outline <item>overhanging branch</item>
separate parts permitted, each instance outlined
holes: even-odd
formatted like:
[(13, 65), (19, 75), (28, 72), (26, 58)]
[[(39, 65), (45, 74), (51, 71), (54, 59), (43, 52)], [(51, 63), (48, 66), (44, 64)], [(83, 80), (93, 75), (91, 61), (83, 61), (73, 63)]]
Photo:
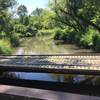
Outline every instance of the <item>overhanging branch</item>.
[[(85, 23), (93, 27), (99, 31), (100, 33), (100, 27), (94, 23), (93, 23), (82, 16), (80, 16), (75, 13), (74, 12), (74, 16)], [(67, 15), (72, 16), (73, 16), (73, 14), (63, 10), (64, 9), (59, 8), (60, 11)]]

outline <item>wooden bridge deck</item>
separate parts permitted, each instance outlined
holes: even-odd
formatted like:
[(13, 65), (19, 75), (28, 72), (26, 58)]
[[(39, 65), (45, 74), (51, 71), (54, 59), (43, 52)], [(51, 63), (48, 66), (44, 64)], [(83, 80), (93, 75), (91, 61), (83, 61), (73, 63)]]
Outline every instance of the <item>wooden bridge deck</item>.
[(25, 72), (37, 72), (46, 73), (44, 72), (53, 73), (61, 73), (68, 74), (66, 73), (71, 74), (92, 74), (97, 75), (99, 74), (100, 76), (100, 54), (95, 54), (91, 55), (30, 55), (32, 56), (27, 55), (21, 56), (19, 55), (15, 56), (17, 55), (9, 56), (0, 56), (0, 71), (8, 71)]

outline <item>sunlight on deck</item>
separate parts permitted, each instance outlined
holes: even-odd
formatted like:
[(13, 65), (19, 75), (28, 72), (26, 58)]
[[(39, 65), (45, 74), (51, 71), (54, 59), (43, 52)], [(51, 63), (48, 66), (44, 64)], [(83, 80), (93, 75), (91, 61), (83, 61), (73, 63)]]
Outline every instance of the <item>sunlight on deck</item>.
[(16, 67), (16, 66), (18, 67), (19, 66), (23, 67), (21, 66), (26, 67), (26, 66), (30, 67), (44, 68), (53, 69), (72, 69), (87, 70), (100, 70), (100, 56), (97, 55), (93, 56), (77, 56), (73, 55), (75, 56), (71, 55), (72, 56), (68, 55), (69, 56), (65, 55), (36, 55), (32, 56), (0, 56), (0, 65), (3, 66), (1, 65), (6, 66), (12, 66)]

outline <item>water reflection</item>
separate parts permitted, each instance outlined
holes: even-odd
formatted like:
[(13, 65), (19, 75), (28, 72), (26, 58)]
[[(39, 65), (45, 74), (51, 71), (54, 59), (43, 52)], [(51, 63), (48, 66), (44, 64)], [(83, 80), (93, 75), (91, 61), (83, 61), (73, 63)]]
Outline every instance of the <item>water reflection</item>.
[(18, 73), (14, 72), (13, 73), (11, 72), (5, 72), (4, 74), (3, 72), (1, 76), (0, 74), (0, 84), (11, 85), (25, 87), (35, 88), (39, 89), (43, 89), (64, 92), (79, 94), (85, 95), (100, 96), (100, 76), (96, 76), (88, 75), (90, 76), (86, 75), (88, 76), (82, 75), (71, 75), (55, 74), (51, 74), (43, 73), (45, 74), (37, 73), (24, 73), (16, 72)]
[(54, 41), (53, 39), (50, 39), (46, 37), (47, 38), (24, 38), (20, 41), (22, 42), (21, 47), (15, 49), (13, 53), (13, 54), (22, 55), (27, 54), (25, 55), (38, 54), (64, 54), (79, 53), (89, 53), (87, 52), (91, 53), (93, 51), (85, 49), (81, 49), (75, 46), (76, 45), (72, 45), (60, 44), (58, 46), (58, 41)]
[(85, 85), (83, 84), (92, 85), (100, 85), (100, 76), (86, 75), (71, 75), (67, 74), (69, 75), (61, 74), (55, 74), (41, 73), (43, 74), (39, 73), (31, 73), (17, 72), (5, 72), (1, 74), (0, 77), (0, 78), (4, 78), (17, 79), (23, 79), (32, 80), (47, 81), (56, 82), (65, 83), (76, 84), (80, 84), (83, 85), (81, 84)]

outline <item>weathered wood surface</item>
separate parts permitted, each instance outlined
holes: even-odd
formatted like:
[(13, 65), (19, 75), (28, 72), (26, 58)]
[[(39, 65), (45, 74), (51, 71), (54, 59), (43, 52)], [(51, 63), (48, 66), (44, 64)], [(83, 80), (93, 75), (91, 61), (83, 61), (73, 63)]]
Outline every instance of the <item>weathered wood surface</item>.
[[(61, 92), (48, 90), (41, 89), (31, 88), (27, 88), (19, 87), (4, 85), (0, 85), (0, 99), (3, 100), (100, 100), (100, 97), (93, 96), (83, 95), (72, 93)], [(35, 99), (36, 98), (38, 99)]]
[(17, 55), (9, 56), (0, 56), (0, 71), (13, 71), (30, 72), (40, 72), (57, 73), (61, 73), (78, 74), (100, 74), (100, 56), (99, 54), (87, 55), (81, 54), (83, 55), (30, 55), (32, 56), (27, 55), (21, 56), (19, 55), (15, 56)]

